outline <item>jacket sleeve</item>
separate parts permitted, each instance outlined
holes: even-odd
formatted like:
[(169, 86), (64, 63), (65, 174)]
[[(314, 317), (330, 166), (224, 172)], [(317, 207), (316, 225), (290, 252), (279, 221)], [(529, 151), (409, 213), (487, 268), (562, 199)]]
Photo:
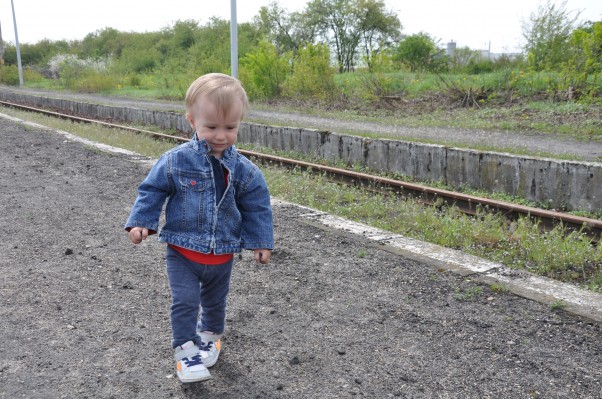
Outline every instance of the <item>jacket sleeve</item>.
[(169, 196), (173, 186), (167, 167), (168, 159), (168, 155), (163, 155), (156, 163), (138, 188), (138, 195), (124, 228), (127, 231), (134, 227), (144, 227), (148, 229), (150, 234), (155, 234), (158, 230), (158, 225), (164, 202)]
[(260, 170), (256, 166), (250, 170), (249, 179), (239, 198), (238, 205), (242, 218), (241, 245), (243, 249), (273, 249), (274, 247), (272, 210), (270, 202), (270, 195), (264, 178)]

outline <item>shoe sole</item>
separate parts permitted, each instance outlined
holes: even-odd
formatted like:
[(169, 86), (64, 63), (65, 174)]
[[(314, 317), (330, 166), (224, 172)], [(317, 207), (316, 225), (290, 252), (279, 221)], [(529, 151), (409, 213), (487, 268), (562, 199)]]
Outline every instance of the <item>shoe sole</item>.
[(209, 363), (203, 362), (203, 365), (207, 368), (213, 367), (217, 362), (218, 358), (217, 356), (214, 361), (211, 363)]
[(185, 384), (197, 382), (207, 381), (206, 380), (212, 379), (212, 377), (210, 374), (206, 376), (193, 379), (183, 380), (180, 376), (176, 374), (178, 379), (180, 383)]

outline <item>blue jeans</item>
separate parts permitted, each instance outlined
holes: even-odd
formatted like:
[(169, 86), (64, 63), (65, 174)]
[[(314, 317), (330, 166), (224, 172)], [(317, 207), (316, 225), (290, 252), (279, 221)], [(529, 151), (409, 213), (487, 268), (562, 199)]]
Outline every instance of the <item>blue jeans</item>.
[[(171, 322), (173, 338), (172, 344), (174, 348), (192, 340), (199, 346), (201, 338), (197, 336), (197, 331), (207, 331), (219, 334), (224, 333), (226, 305), (233, 263), (233, 259), (223, 264), (217, 265), (204, 265), (189, 260), (173, 249), (168, 246), (167, 251), (167, 272), (172, 295), (171, 316)], [(201, 316), (199, 321), (199, 309)]]

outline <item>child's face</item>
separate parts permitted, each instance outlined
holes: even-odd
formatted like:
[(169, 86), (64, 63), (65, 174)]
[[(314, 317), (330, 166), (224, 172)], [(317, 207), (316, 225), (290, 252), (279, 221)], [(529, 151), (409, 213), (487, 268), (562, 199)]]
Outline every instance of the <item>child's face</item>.
[(218, 111), (215, 105), (210, 100), (203, 96), (198, 99), (191, 110), (191, 113), (186, 116), (191, 124), (192, 128), (196, 130), (199, 139), (205, 139), (211, 148), (210, 154), (220, 159), (225, 150), (236, 143), (238, 131), (242, 116), (242, 103), (239, 99), (235, 99), (232, 103), (227, 117)]

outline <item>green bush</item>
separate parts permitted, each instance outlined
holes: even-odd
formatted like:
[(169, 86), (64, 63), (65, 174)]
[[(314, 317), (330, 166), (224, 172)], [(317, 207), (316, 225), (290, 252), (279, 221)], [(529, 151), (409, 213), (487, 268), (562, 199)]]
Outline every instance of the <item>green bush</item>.
[(42, 82), (44, 79), (43, 75), (37, 71), (33, 69), (29, 68), (24, 68), (23, 73), (24, 82), (31, 83), (35, 83)]
[(337, 91), (334, 81), (335, 70), (330, 66), (330, 51), (328, 46), (320, 44), (316, 45), (308, 44), (307, 46), (299, 50), (294, 60), (292, 75), (283, 83), (283, 95), (290, 98), (297, 98), (308, 99), (312, 98), (323, 99), (331, 98), (335, 96)]
[(512, 79), (514, 87), (520, 96), (529, 97), (541, 96), (543, 94), (548, 94), (554, 87), (558, 87), (559, 77), (558, 73), (554, 72), (539, 72), (531, 71), (529, 72), (519, 71), (513, 75)]
[(122, 51), (122, 54), (118, 62), (122, 71), (139, 73), (142, 72), (150, 71), (156, 67), (160, 59), (160, 55), (156, 49), (131, 49), (127, 48)]
[(274, 98), (279, 96), (281, 92), (281, 86), (289, 73), (289, 64), (287, 59), (282, 56), (278, 56), (276, 48), (274, 45), (266, 41), (261, 41), (256, 49), (251, 51), (241, 60), (240, 79), (243, 83), (250, 98), (257, 99)]
[(570, 46), (569, 50), (571, 54), (570, 58), (564, 66), (563, 71), (566, 75), (566, 84), (567, 88), (570, 92), (570, 97), (577, 99), (586, 99), (590, 101), (595, 101), (595, 98), (602, 96), (600, 76), (602, 76), (602, 21), (591, 23), (591, 26), (585, 26), (573, 31), (570, 40)]
[(358, 71), (358, 72), (339, 74), (335, 75), (335, 81), (337, 86), (337, 90), (349, 99), (359, 99), (366, 102), (375, 102), (389, 96), (398, 96), (406, 93), (407, 85), (407, 81), (406, 74), (400, 73), (388, 73), (380, 72)]
[(79, 92), (92, 93), (105, 92), (114, 89), (118, 86), (118, 81), (115, 77), (108, 74), (92, 71), (90, 71), (73, 82), (73, 88)]
[(412, 72), (421, 71), (441, 72), (447, 70), (447, 57), (437, 48), (437, 44), (431, 36), (422, 32), (417, 34), (407, 36), (403, 40), (399, 42), (395, 53), (393, 59), (409, 69)]
[(491, 60), (480, 58), (474, 58), (469, 61), (467, 68), (467, 72), (470, 74), (480, 74), (493, 72), (494, 68), (494, 64)]
[(13, 65), (2, 65), (0, 68), (0, 82), (4, 84), (9, 85), (18, 86), (20, 82), (19, 81), (19, 77), (18, 70), (17, 66)]
[(143, 84), (143, 78), (138, 74), (128, 74), (124, 82), (124, 84), (130, 87), (139, 88), (141, 88)]

